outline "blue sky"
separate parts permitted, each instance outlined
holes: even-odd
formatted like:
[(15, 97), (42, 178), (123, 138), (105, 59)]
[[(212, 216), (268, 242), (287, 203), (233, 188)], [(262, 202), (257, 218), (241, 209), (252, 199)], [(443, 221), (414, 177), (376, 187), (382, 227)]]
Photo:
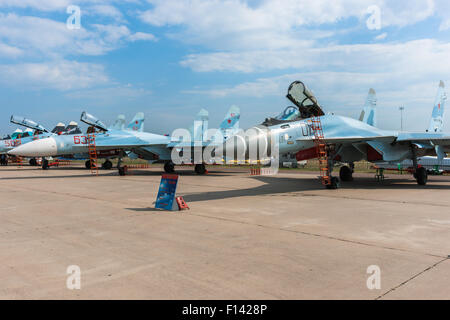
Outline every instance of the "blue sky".
[[(423, 130), (427, 128), (439, 80), (450, 83), (450, 4), (440, 0), (385, 1), (379, 0), (345, 0), (327, 1), (285, 0), (281, 1), (207, 0), (0, 0), (0, 120), (0, 134), (10, 133), (16, 128), (8, 122), (11, 114), (23, 115), (50, 127), (61, 121), (77, 120), (84, 109), (110, 124), (121, 113), (131, 119), (136, 112), (143, 111), (146, 116), (146, 130), (159, 133), (170, 133), (176, 128), (190, 126), (196, 113), (203, 107), (210, 112), (210, 127), (216, 127), (232, 104), (241, 107), (241, 126), (246, 128), (276, 114), (290, 104), (285, 97), (288, 85), (295, 80), (302, 80), (311, 88), (326, 111), (353, 117), (358, 117), (370, 86), (378, 92), (378, 123), (381, 128), (398, 130), (400, 123), (399, 104), (406, 107), (405, 126), (407, 130)], [(66, 11), (69, 4), (81, 8), (81, 29), (67, 29), (66, 21), (70, 15)], [(446, 129), (450, 128), (446, 114)]]

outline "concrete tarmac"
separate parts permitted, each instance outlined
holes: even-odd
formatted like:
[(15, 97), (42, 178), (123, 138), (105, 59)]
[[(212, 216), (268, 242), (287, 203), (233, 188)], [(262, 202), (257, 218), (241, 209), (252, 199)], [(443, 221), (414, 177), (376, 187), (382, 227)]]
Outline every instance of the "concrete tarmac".
[[(206, 176), (197, 176), (190, 167), (180, 168), (178, 194), (184, 197), (190, 207), (188, 211), (167, 212), (153, 209), (161, 177), (161, 169), (135, 170), (132, 175), (121, 177), (114, 171), (101, 171), (97, 178), (84, 169), (56, 168), (46, 171), (30, 167), (0, 167), (0, 299), (450, 299), (450, 177), (430, 177), (428, 185), (419, 187), (411, 176), (388, 175), (383, 183), (376, 182), (372, 174), (356, 174), (353, 182), (343, 183), (339, 190), (324, 190), (314, 172), (282, 171), (278, 176), (250, 176), (245, 169), (213, 167)], [(72, 265), (79, 266), (81, 289), (69, 290), (67, 286), (67, 268)], [(381, 288), (367, 288), (368, 266), (379, 266)]]

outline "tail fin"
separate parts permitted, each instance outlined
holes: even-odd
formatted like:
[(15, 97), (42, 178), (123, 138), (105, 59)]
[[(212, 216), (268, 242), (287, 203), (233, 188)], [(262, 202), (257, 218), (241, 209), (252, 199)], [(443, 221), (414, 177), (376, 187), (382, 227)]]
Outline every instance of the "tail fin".
[(232, 105), (221, 124), (219, 128), (225, 140), (230, 136), (234, 134), (239, 130), (240, 112), (240, 108), (236, 106)]
[(125, 115), (119, 115), (115, 122), (114, 123), (111, 127), (111, 129), (116, 130), (125, 130)]
[(136, 114), (132, 121), (128, 124), (127, 129), (128, 130), (132, 131), (143, 132), (144, 130), (144, 124), (145, 118), (144, 113), (140, 112)]
[(189, 129), (193, 141), (205, 141), (206, 139), (206, 134), (208, 129), (209, 115), (208, 111), (204, 109), (201, 109), (199, 113), (197, 115), (194, 121), (194, 123)]
[(359, 120), (368, 124), (372, 126), (377, 126), (376, 107), (377, 98), (376, 97), (376, 93), (375, 91), (372, 87), (369, 91), (365, 104), (365, 105), (361, 113)]
[(447, 98), (446, 96), (444, 83), (441, 79), (439, 86), (438, 91), (434, 105), (432, 116), (430, 123), (429, 128), (426, 132), (442, 132), (443, 126), (443, 119), (445, 102)]

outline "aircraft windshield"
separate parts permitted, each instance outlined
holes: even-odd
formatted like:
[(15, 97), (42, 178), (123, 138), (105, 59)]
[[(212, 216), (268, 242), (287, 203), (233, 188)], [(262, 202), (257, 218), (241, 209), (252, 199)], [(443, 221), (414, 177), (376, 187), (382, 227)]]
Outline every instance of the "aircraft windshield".
[(10, 120), (10, 122), (15, 124), (19, 125), (32, 129), (44, 132), (48, 132), (48, 130), (42, 126), (31, 120), (24, 118), (25, 117), (15, 116), (13, 115)]
[(83, 112), (81, 116), (81, 121), (87, 124), (103, 131), (108, 131), (107, 126), (95, 117), (85, 112)]
[(322, 110), (315, 97), (312, 93), (303, 83), (299, 81), (294, 81), (289, 87), (288, 91), (287, 98), (296, 105), (299, 109), (302, 119), (309, 118), (313, 116), (321, 116), (325, 114)]
[(294, 120), (298, 118), (300, 114), (298, 108), (291, 106), (289, 106), (284, 110), (277, 116), (274, 118), (276, 119), (285, 121), (290, 120)]

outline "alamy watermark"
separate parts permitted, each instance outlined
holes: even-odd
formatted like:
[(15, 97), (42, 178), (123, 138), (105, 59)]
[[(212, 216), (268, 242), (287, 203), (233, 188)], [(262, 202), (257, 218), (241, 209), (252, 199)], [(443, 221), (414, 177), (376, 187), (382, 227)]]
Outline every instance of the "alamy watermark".
[(367, 268), (367, 274), (370, 274), (366, 282), (367, 288), (370, 290), (380, 290), (381, 288), (381, 270), (379, 266), (375, 265), (372, 265)]
[(67, 277), (66, 284), (67, 289), (72, 290), (80, 290), (81, 288), (81, 270), (79, 266), (75, 265), (70, 265), (69, 267), (68, 265), (66, 272), (69, 276)]
[(67, 19), (66, 21), (66, 25), (69, 30), (72, 30), (81, 29), (81, 10), (79, 6), (73, 5), (69, 5), (66, 10), (66, 13), (70, 15)]
[(369, 17), (366, 21), (366, 25), (369, 30), (380, 30), (381, 28), (381, 11), (380, 7), (376, 5), (372, 5), (367, 8), (366, 13), (371, 15)]

